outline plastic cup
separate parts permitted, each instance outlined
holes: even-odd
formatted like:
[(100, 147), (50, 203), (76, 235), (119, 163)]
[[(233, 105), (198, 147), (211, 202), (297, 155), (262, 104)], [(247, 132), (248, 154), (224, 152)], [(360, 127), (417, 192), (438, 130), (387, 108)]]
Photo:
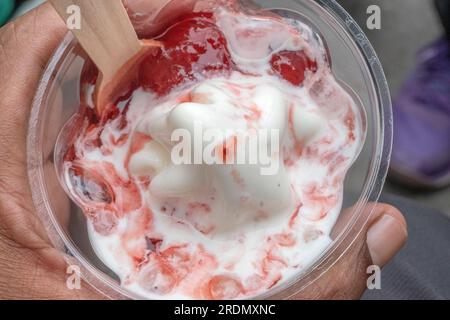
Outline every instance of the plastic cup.
[[(370, 210), (372, 204), (377, 202), (386, 176), (391, 152), (392, 138), (392, 111), (388, 86), (380, 63), (370, 43), (362, 31), (346, 11), (333, 0), (283, 0), (277, 12), (285, 16), (303, 21), (312, 26), (322, 35), (330, 54), (334, 74), (352, 93), (366, 116), (366, 124), (367, 136), (359, 156), (345, 178), (343, 210), (347, 213), (341, 216), (332, 233), (333, 242), (312, 265), (306, 268), (293, 279), (266, 292), (255, 298), (286, 299), (294, 297), (329, 270), (346, 251), (357, 237), (367, 222), (367, 215), (361, 215), (363, 209)], [(43, 223), (54, 246), (67, 254), (68, 264), (79, 266), (83, 279), (107, 297), (114, 299), (141, 299), (141, 297), (121, 287), (117, 276), (103, 264), (94, 252), (87, 235), (87, 222), (83, 213), (67, 195), (58, 178), (54, 163), (62, 151), (55, 148), (59, 133), (67, 121), (76, 113), (79, 106), (80, 76), (86, 59), (73, 36), (69, 32), (54, 54), (46, 68), (37, 90), (30, 119), (27, 150), (28, 154), (28, 170), (33, 198), (37, 213)], [(273, 9), (273, 1), (257, 0), (254, 3), (264, 8)]]

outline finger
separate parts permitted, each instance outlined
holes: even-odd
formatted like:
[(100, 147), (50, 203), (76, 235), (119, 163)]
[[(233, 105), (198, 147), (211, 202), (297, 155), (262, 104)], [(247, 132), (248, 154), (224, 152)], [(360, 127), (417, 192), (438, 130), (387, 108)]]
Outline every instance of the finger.
[(407, 224), (402, 214), (395, 208), (386, 204), (380, 204), (377, 208), (367, 231), (366, 238), (367, 247), (373, 264), (382, 267), (386, 265), (397, 253), (403, 246), (407, 238)]
[(2, 98), (0, 102), (0, 108), (2, 115), (0, 126), (2, 149), (8, 152), (1, 152), (10, 159), (25, 161), (24, 145), (30, 108), (34, 94), (43, 70), (52, 53), (60, 42), (65, 33), (65, 27), (47, 3), (23, 17), (8, 24), (0, 30), (0, 94)]
[(139, 36), (145, 38), (150, 38), (156, 36), (164, 31), (164, 29), (174, 23), (178, 17), (193, 10), (198, 0), (185, 0), (181, 1), (175, 0), (123, 0), (129, 14), (131, 20)]
[(52, 53), (60, 42), (66, 31), (65, 27), (49, 4), (45, 4), (0, 29), (0, 102), (0, 111), (1, 115), (0, 132), (0, 225), (15, 239), (23, 246), (36, 247), (44, 247), (46, 239), (45, 233), (37, 218), (33, 213), (34, 209), (31, 199), (27, 176), (26, 151), (26, 137), (29, 115), (33, 97), (43, 70)]
[(295, 296), (296, 299), (312, 299), (316, 298), (327, 299), (359, 299), (367, 287), (367, 281), (368, 277), (367, 270), (368, 266), (375, 265), (382, 267), (395, 256), (404, 244), (407, 238), (407, 228), (405, 220), (401, 213), (395, 208), (389, 205), (383, 204), (378, 204), (374, 206), (370, 205), (360, 213), (368, 219), (368, 222), (357, 238), (346, 252), (338, 260), (334, 265), (327, 270), (317, 279), (301, 293)]

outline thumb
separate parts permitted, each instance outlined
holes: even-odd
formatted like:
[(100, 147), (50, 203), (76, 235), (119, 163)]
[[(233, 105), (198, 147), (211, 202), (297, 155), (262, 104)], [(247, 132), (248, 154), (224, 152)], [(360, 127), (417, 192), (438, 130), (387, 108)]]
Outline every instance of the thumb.
[[(395, 208), (386, 204), (377, 204), (375, 205), (369, 205), (361, 212), (362, 218), (368, 219), (368, 222), (357, 238), (351, 245), (349, 249), (338, 259), (338, 261), (327, 270), (315, 281), (299, 294), (294, 297), (296, 299), (359, 299), (367, 288), (367, 281), (368, 277), (367, 268), (371, 265), (382, 267), (391, 260), (402, 247), (406, 241), (407, 237), (407, 226), (403, 215)], [(340, 227), (344, 223), (348, 222), (347, 219), (351, 210), (347, 210), (342, 215), (336, 225), (335, 229)]]
[(386, 204), (382, 204), (377, 206), (372, 216), (367, 230), (366, 237), (367, 250), (368, 250), (373, 264), (382, 267), (388, 263), (392, 259), (405, 243), (407, 238), (407, 224), (402, 214), (395, 208)]

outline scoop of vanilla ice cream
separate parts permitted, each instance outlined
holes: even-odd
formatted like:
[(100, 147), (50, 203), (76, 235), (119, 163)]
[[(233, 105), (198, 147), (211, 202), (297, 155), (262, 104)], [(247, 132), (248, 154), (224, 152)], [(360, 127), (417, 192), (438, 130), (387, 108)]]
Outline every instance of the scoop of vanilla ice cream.
[[(154, 139), (130, 159), (130, 171), (135, 174), (147, 174), (153, 177), (150, 186), (152, 196), (162, 199), (181, 199), (186, 202), (195, 201), (210, 190), (215, 190), (214, 201), (211, 212), (202, 219), (215, 226), (214, 233), (219, 234), (238, 232), (247, 225), (269, 220), (294, 205), (291, 193), (291, 183), (285, 169), (281, 150), (288, 128), (288, 110), (290, 102), (282, 90), (263, 77), (250, 77), (244, 81), (240, 75), (240, 80), (212, 79), (202, 82), (188, 92), (190, 101), (179, 103), (171, 107), (155, 108), (144, 117), (138, 127)], [(306, 139), (314, 136), (315, 131), (320, 130), (321, 120), (320, 116), (313, 113), (296, 112), (294, 116), (295, 124), (303, 128), (296, 130), (296, 134)], [(236, 153), (230, 163), (217, 161), (217, 153), (213, 156), (216, 161), (212, 163), (203, 157), (223, 148)], [(173, 157), (180, 155), (190, 163), (181, 163)], [(172, 140), (167, 147), (167, 139), (158, 139), (172, 135)], [(180, 142), (184, 142), (184, 147), (180, 153)], [(183, 134), (173, 136), (177, 130)], [(213, 130), (217, 135), (212, 134), (207, 130)]]

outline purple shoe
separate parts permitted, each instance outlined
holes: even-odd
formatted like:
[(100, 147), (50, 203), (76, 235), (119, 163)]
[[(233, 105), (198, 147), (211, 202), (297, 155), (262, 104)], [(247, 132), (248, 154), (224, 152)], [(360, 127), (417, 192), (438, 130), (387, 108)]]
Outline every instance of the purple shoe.
[(394, 103), (394, 145), (391, 166), (392, 176), (413, 187), (420, 187), (437, 188), (446, 186), (450, 184), (450, 44), (445, 38), (423, 49), (418, 55), (418, 65), (412, 75), (403, 87)]

